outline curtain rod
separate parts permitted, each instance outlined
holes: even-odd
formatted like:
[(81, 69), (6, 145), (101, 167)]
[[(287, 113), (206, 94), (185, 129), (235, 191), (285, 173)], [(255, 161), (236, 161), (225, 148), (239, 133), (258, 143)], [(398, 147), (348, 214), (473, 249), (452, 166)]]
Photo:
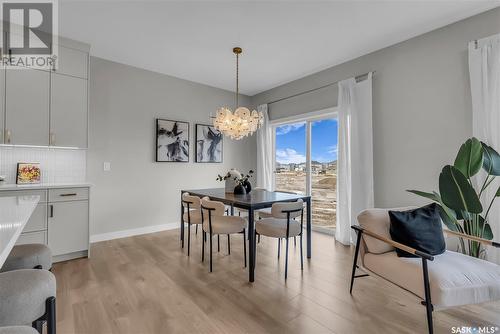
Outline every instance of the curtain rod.
[[(316, 91), (333, 85), (337, 84), (344, 79), (329, 83), (322, 86), (305, 91), (298, 93), (285, 97), (277, 99), (267, 103), (268, 105), (282, 101), (288, 99), (302, 95)], [(363, 74), (355, 76), (356, 81), (368, 75), (371, 72), (368, 72)], [(376, 71), (371, 71), (372, 75), (376, 73)]]

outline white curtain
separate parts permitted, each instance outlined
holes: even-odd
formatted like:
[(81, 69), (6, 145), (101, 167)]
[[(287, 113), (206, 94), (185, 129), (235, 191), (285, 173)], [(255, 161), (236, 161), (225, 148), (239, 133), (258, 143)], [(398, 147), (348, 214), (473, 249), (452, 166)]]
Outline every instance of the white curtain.
[[(500, 34), (469, 43), (469, 68), (471, 84), (471, 89), (473, 120), (473, 135), (498, 151), (500, 150)], [(497, 202), (492, 208), (489, 215), (489, 221), (491, 225), (495, 241), (500, 241), (500, 204)], [(491, 248), (487, 250), (487, 259), (500, 264), (500, 250)], [(490, 185), (482, 197), (486, 200), (491, 200), (498, 188), (498, 183)], [(489, 202), (482, 204), (488, 206)]]
[(357, 224), (357, 216), (362, 210), (374, 207), (373, 180), (373, 149), (372, 126), (372, 73), (369, 73), (367, 79), (357, 83), (355, 77), (339, 82), (338, 99), (338, 164), (337, 187), (337, 217), (335, 239), (343, 244), (348, 245), (353, 242), (351, 226)]
[(273, 146), (272, 129), (269, 122), (268, 111), (268, 104), (258, 105), (257, 110), (263, 114), (264, 120), (262, 127), (257, 132), (257, 168), (256, 172), (257, 176), (257, 187), (263, 188), (269, 190), (274, 190), (273, 165)]

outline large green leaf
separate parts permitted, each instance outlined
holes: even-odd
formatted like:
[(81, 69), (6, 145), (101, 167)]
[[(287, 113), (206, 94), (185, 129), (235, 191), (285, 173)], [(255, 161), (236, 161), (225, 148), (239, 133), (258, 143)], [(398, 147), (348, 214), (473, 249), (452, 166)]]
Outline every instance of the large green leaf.
[(500, 176), (500, 156), (494, 149), (483, 142), (481, 142), (481, 144), (483, 148), (483, 169), (491, 175), (498, 176)]
[(485, 222), (483, 216), (478, 216), (479, 220), (477, 224), (474, 224), (474, 222), (468, 221), (464, 221), (464, 230), (468, 232), (467, 234), (475, 236), (489, 240), (493, 240), (493, 233), (491, 229), (491, 227), (488, 222), (484, 226)]
[(459, 170), (468, 178), (469, 178), (476, 174), (481, 168), (483, 164), (483, 151), (481, 143), (478, 139), (473, 137), (469, 139), (463, 144), (461, 146), (455, 160), (454, 165)]
[(438, 194), (434, 192), (433, 193), (425, 192), (417, 190), (406, 190), (409, 192), (417, 195), (423, 197), (430, 199), (436, 202), (440, 202), (439, 194)]
[(444, 204), (448, 207), (456, 211), (464, 211), (472, 213), (480, 213), (484, 210), (475, 191), (468, 181), (466, 177), (456, 168), (454, 166), (446, 165), (442, 170), (439, 179), (439, 188), (441, 197)]

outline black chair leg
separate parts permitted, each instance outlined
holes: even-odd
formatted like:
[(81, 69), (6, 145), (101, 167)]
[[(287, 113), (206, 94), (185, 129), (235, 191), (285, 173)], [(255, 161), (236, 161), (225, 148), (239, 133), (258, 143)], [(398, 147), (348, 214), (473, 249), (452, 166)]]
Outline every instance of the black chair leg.
[(296, 238), (294, 235), (294, 247), (296, 247)]
[(218, 243), (217, 246), (217, 251), (220, 252), (220, 235), (217, 235), (217, 240), (218, 238), (217, 243)]
[(258, 243), (260, 243), (260, 242), (261, 237), (259, 233), (258, 238)]
[(422, 266), (423, 270), (425, 301), (424, 303), (426, 307), (426, 313), (428, 326), (428, 330), (429, 334), (433, 334), (433, 318), (432, 314), (433, 310), (433, 305), (432, 305), (430, 288), (428, 272), (427, 261), (426, 259), (422, 258)]
[(288, 262), (288, 254), (289, 242), (289, 238), (286, 238), (286, 247), (285, 264), (285, 281), (287, 278)]
[(357, 266), (357, 262), (359, 251), (361, 238), (362, 232), (358, 231), (357, 236), (357, 240), (356, 245), (354, 258), (353, 263), (351, 279), (350, 288), (350, 294), (352, 294), (353, 284), (354, 284), (355, 274)]
[(245, 228), (243, 231), (243, 245), (244, 255), (244, 259), (245, 269), (247, 266), (247, 257), (246, 252), (247, 254), (246, 249), (246, 237)]
[(203, 231), (202, 234), (202, 239), (203, 237), (202, 244), (202, 262), (204, 262), (205, 245), (206, 239), (206, 232)]
[(49, 297), (46, 301), (47, 326), (47, 334), (56, 334), (56, 298), (54, 297)]
[(198, 232), (198, 224), (196, 224), (196, 228), (195, 232), (196, 236)]
[(228, 233), (227, 237), (228, 247), (228, 254), (230, 255), (231, 254), (230, 251), (230, 236)]
[(187, 249), (188, 247), (187, 251), (187, 255), (190, 256), (190, 228), (191, 224), (188, 224), (188, 232)]
[(210, 246), (210, 257), (209, 255), (210, 259), (209, 261), (210, 263), (210, 272), (212, 272), (212, 237), (213, 237), (211, 233), (210, 234), (210, 238), (209, 242)]
[(300, 236), (300, 249), (301, 265), (301, 270), (303, 270), (303, 242), (302, 233)]

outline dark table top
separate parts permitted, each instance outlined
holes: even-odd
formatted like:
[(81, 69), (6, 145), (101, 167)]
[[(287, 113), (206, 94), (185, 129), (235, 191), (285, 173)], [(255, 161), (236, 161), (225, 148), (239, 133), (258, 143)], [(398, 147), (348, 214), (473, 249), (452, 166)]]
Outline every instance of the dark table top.
[(237, 207), (244, 208), (253, 208), (255, 209), (269, 207), (276, 202), (280, 202), (295, 201), (299, 199), (310, 200), (310, 196), (275, 191), (275, 192), (265, 190), (257, 189), (252, 190), (249, 194), (243, 195), (236, 195), (232, 193), (226, 193), (224, 188), (212, 188), (209, 189), (182, 190), (180, 193), (187, 192), (193, 195), (201, 197), (208, 196), (213, 200), (217, 200), (227, 204), (232, 204)]

